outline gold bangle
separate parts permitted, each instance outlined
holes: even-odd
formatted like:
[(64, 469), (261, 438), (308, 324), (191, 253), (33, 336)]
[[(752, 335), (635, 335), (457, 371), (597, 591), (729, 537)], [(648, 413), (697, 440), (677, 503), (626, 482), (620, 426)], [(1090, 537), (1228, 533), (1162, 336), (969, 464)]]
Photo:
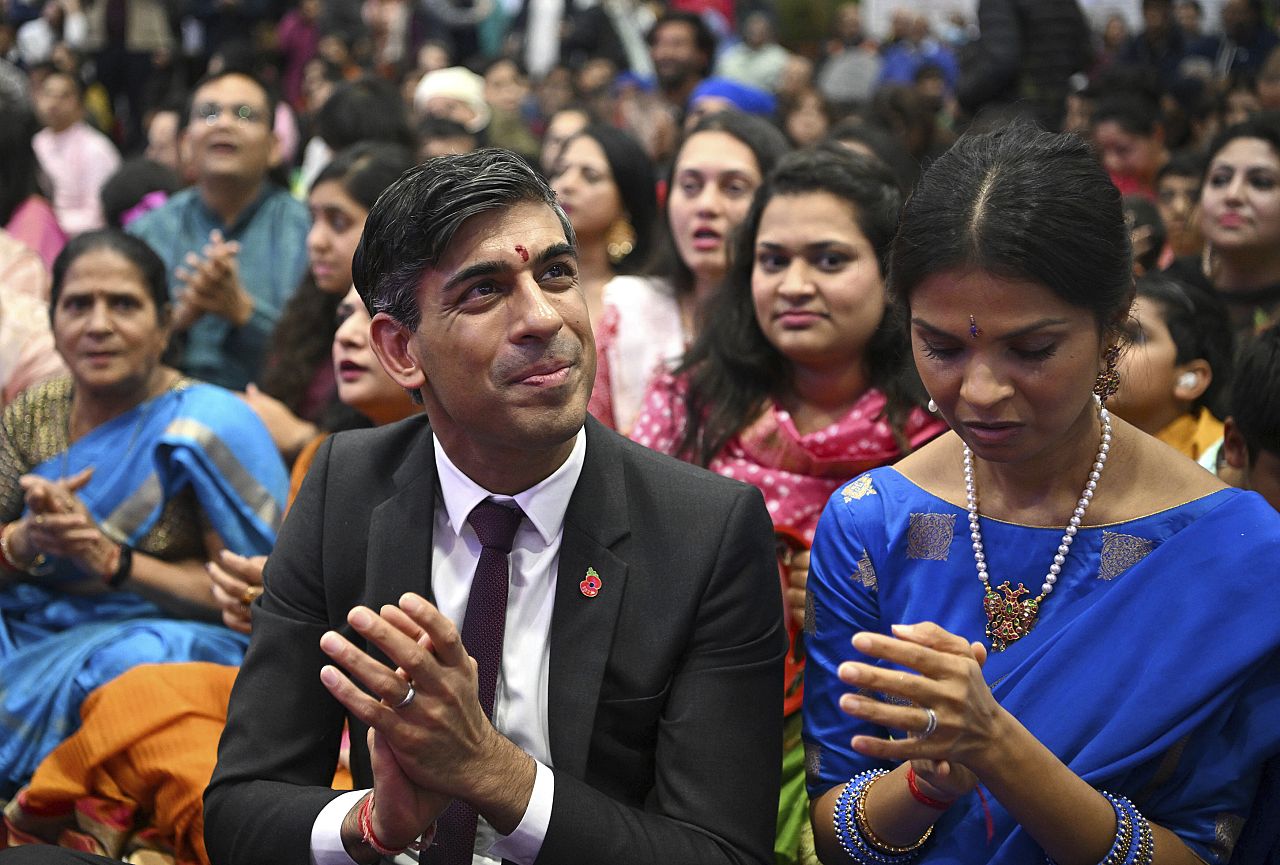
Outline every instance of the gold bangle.
[(43, 553), (38, 553), (29, 563), (21, 563), (13, 553), (10, 544), (10, 528), (16, 524), (11, 522), (4, 525), (3, 529), (0, 529), (0, 560), (13, 571), (33, 575), (38, 575), (44, 572), (39, 571), (46, 562), (46, 558)]
[(881, 839), (871, 830), (866, 813), (866, 799), (871, 786), (881, 778), (877, 778), (863, 786), (854, 802), (854, 816), (857, 829), (869, 845), (879, 852), (890, 855), (902, 855), (914, 852), (924, 845), (931, 836), (933, 829), (931, 825), (918, 840), (909, 846), (896, 846), (889, 844)]

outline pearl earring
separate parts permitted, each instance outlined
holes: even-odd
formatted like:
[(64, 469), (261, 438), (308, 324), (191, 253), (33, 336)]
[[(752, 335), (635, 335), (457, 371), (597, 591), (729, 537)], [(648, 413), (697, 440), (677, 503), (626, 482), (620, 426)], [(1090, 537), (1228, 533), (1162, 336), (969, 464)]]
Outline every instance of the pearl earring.
[(938, 414), (938, 407), (935, 401), (931, 397), (927, 403), (927, 410), (931, 413)]

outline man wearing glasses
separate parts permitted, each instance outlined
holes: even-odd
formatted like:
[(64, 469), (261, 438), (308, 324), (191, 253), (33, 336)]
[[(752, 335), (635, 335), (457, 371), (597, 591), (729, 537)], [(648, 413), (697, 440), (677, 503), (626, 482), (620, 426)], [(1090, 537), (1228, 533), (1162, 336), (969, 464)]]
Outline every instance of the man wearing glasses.
[(281, 162), (280, 143), (273, 129), (276, 101), (263, 84), (246, 73), (227, 71), (206, 77), (197, 85), (191, 99), (181, 144), (196, 178), (194, 186), (175, 195), (161, 207), (130, 224), (129, 230), (148, 242), (169, 265), (175, 330), (186, 334), (186, 348), (179, 365), (189, 375), (240, 391), (260, 373), (275, 323), (306, 270), (307, 209), (268, 176)]

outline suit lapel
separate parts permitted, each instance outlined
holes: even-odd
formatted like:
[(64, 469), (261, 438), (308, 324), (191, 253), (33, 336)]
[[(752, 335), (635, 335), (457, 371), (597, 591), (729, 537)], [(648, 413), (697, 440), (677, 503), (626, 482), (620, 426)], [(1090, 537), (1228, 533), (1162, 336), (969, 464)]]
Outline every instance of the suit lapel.
[[(622, 454), (613, 434), (588, 417), (587, 446), (583, 469), (566, 513), (550, 636), (549, 709), (551, 755), (556, 768), (582, 778), (585, 772), (597, 702), (625, 588), (628, 566), (611, 548), (629, 532), (624, 473), (621, 467)], [(600, 586), (595, 597), (587, 597), (581, 587), (589, 567), (599, 574)]]
[(366, 604), (396, 603), (403, 593), (413, 591), (434, 602), (431, 583), (432, 541), (435, 516), (436, 484), (436, 468), (430, 428), (424, 424), (423, 432), (393, 475), (396, 493), (375, 508), (370, 521), (368, 552), (366, 566)]

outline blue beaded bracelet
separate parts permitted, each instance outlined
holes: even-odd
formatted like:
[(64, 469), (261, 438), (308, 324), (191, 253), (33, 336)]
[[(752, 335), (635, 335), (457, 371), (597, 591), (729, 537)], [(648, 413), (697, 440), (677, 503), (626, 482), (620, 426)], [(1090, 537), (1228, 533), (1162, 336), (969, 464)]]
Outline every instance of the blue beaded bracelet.
[(903, 852), (889, 852), (876, 846), (878, 840), (867, 836), (862, 812), (867, 790), (872, 782), (889, 773), (882, 769), (872, 769), (856, 775), (847, 783), (837, 799), (833, 812), (833, 821), (836, 838), (845, 854), (858, 865), (904, 865), (919, 857), (921, 845), (931, 836), (932, 828), (914, 845)]

